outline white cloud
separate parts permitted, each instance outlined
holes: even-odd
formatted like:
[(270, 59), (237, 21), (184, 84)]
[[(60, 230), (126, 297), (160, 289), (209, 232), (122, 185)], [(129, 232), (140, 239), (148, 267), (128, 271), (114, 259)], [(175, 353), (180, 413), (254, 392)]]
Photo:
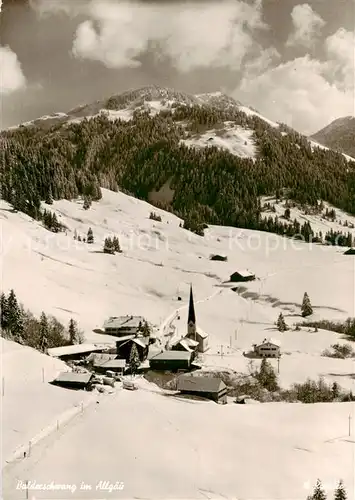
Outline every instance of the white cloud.
[[(261, 0), (255, 0), (253, 4), (238, 0), (221, 3), (204, 3), (198, 2), (186, 4), (146, 4), (124, 1), (119, 3), (108, 0), (96, 0), (85, 4), (74, 3), (76, 14), (79, 8), (89, 18), (77, 27), (73, 47), (73, 54), (77, 57), (100, 61), (108, 67), (134, 67), (139, 65), (138, 58), (152, 42), (159, 47), (161, 54), (170, 58), (175, 66), (182, 72), (198, 67), (227, 67), (238, 70), (244, 58), (254, 45), (253, 30), (266, 28), (262, 21)], [(37, 1), (36, 5), (42, 14), (54, 10), (69, 10), (71, 4), (64, 2), (59, 3), (53, 0), (46, 4)]]
[(16, 54), (7, 46), (3, 47), (0, 46), (0, 65), (1, 69), (0, 80), (0, 94), (8, 94), (14, 91), (18, 90), (22, 88), (26, 85), (26, 80), (23, 74), (20, 63), (18, 59)]
[(348, 31), (341, 27), (337, 32), (327, 38), (325, 42), (325, 46), (330, 63), (329, 63), (335, 80), (339, 82), (341, 88), (350, 90), (354, 89), (355, 59), (355, 33)]
[(262, 49), (259, 45), (258, 50), (259, 54), (257, 56), (250, 59), (246, 62), (243, 68), (244, 78), (251, 78), (259, 75), (265, 71), (271, 66), (275, 64), (279, 60), (281, 56), (279, 52), (274, 47), (270, 47), (266, 49)]
[(235, 93), (237, 98), (251, 104), (267, 117), (275, 121), (283, 122), (305, 134), (311, 134), (338, 117), (354, 113), (354, 101), (353, 90), (340, 90), (336, 84), (329, 83), (325, 75), (329, 68), (328, 63), (323, 63), (306, 56), (282, 64), (267, 71), (255, 78), (244, 78)]
[(307, 4), (302, 4), (294, 7), (291, 14), (294, 30), (289, 37), (286, 43), (289, 46), (295, 46), (300, 45), (308, 47), (312, 46), (314, 39), (325, 24), (324, 20), (315, 12), (313, 10), (311, 6)]

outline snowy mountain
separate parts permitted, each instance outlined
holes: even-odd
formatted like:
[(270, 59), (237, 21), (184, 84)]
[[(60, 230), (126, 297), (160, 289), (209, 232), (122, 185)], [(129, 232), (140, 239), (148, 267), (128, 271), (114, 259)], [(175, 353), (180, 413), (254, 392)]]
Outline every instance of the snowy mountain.
[[(79, 106), (65, 113), (58, 112), (52, 115), (43, 116), (31, 121), (21, 124), (21, 126), (35, 126), (47, 130), (56, 125), (71, 123), (79, 123), (83, 120), (103, 115), (112, 120), (121, 120), (128, 121), (132, 119), (135, 112), (147, 112), (152, 116), (165, 111), (174, 111), (175, 106), (199, 106), (211, 109), (213, 108), (221, 110), (234, 109), (240, 110), (249, 116), (256, 116), (263, 120), (271, 126), (278, 127), (277, 124), (265, 118), (256, 111), (243, 105), (231, 97), (219, 92), (194, 95), (167, 88), (151, 85), (139, 89), (127, 91), (93, 103)], [(198, 147), (214, 146), (228, 151), (238, 156), (255, 158), (255, 143), (251, 136), (253, 131), (243, 129), (227, 122), (224, 127), (219, 125), (218, 131), (211, 129), (203, 136), (190, 139), (185, 144)]]
[[(189, 286), (193, 283), (197, 327), (209, 334), (210, 349), (203, 355), (204, 370), (215, 373), (234, 371), (247, 374), (249, 361), (242, 353), (270, 334), (281, 342), (282, 357), (279, 376), (282, 387), (321, 376), (348, 389), (354, 389), (353, 360), (323, 357), (322, 352), (333, 344), (346, 342), (341, 335), (328, 331), (290, 330), (281, 334), (273, 325), (281, 311), (290, 327), (301, 321), (300, 306), (304, 292), (308, 291), (314, 310), (311, 319), (343, 320), (354, 315), (354, 261), (339, 248), (308, 244), (263, 232), (210, 225), (202, 238), (180, 227), (180, 218), (126, 194), (102, 189), (102, 198), (85, 211), (82, 200), (58, 200), (42, 207), (52, 210), (66, 227), (66, 232), (50, 233), (41, 223), (20, 212), (15, 213), (7, 202), (0, 201), (0, 220), (2, 231), (2, 290), (14, 288), (21, 302), (37, 316), (43, 310), (64, 322), (73, 316), (83, 329), (88, 342), (114, 342), (111, 338), (94, 332), (109, 315), (142, 314), (155, 326), (155, 333), (164, 341), (169, 330), (178, 338), (186, 333)], [(247, 406), (232, 404), (220, 406), (212, 402), (182, 400), (169, 397), (154, 384), (138, 378), (139, 390), (130, 392), (119, 389), (110, 395), (76, 393), (47, 384), (63, 367), (63, 363), (27, 348), (2, 339), (3, 373), (5, 414), (2, 432), (7, 434), (3, 460), (16, 460), (5, 467), (3, 474), (4, 499), (24, 498), (26, 492), (16, 488), (17, 481), (35, 480), (40, 484), (76, 485), (75, 498), (89, 499), (108, 496), (109, 492), (95, 488), (101, 481), (123, 481), (125, 498), (229, 498), (305, 498), (319, 476), (330, 489), (342, 477), (351, 498), (353, 494), (353, 437), (347, 436), (349, 414), (354, 411), (354, 403), (310, 404), (267, 403)], [(258, 277), (237, 294), (226, 282), (234, 271), (245, 268), (252, 270)], [(101, 252), (105, 236), (119, 234), (123, 254), (107, 255)], [(68, 492), (37, 490), (35, 498), (69, 498)], [(90, 226), (93, 230), (94, 244), (73, 240), (74, 232), (85, 237)], [(227, 262), (210, 261), (211, 254), (227, 255)], [(18, 453), (28, 450), (32, 438), (31, 453), (24, 460)], [(161, 222), (148, 218), (152, 210), (162, 217)], [(93, 491), (79, 490), (81, 482), (92, 485)], [(313, 216), (304, 216), (312, 223), (321, 223)]]
[(311, 136), (314, 140), (331, 149), (338, 150), (355, 158), (355, 116), (346, 116), (348, 117), (338, 118), (319, 131)]

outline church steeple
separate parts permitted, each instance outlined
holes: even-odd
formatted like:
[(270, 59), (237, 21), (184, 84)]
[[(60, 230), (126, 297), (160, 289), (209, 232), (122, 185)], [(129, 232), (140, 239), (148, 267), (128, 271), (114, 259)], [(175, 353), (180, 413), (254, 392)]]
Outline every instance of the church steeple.
[(194, 305), (193, 294), (192, 289), (192, 285), (190, 285), (190, 297), (189, 301), (188, 322), (188, 334), (195, 334), (196, 332), (196, 319)]

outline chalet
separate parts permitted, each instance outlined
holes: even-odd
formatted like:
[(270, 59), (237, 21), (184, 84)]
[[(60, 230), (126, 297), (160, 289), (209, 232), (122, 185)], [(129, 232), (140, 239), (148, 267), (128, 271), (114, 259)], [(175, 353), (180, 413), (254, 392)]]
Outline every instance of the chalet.
[(344, 252), (344, 255), (355, 255), (355, 248), (349, 248), (348, 250)]
[(192, 356), (192, 352), (182, 351), (165, 351), (161, 353), (156, 355), (149, 360), (150, 368), (157, 371), (164, 370), (169, 370), (173, 371), (182, 370), (188, 370), (191, 368)]
[(197, 351), (203, 353), (208, 349), (208, 335), (200, 330), (197, 330), (196, 323), (196, 318), (194, 306), (194, 301), (193, 296), (192, 287), (190, 287), (190, 295), (189, 304), (188, 319), (187, 334), (184, 339), (191, 339), (199, 343), (198, 344)]
[(194, 360), (199, 346), (199, 342), (189, 338), (186, 337), (179, 340), (172, 345), (171, 349), (177, 351), (184, 351), (189, 352), (192, 354), (192, 358), (190, 359)]
[(210, 256), (210, 260), (215, 261), (227, 261), (227, 256), (225, 256), (217, 254), (213, 254)]
[(134, 335), (138, 333), (140, 327), (145, 321), (144, 317), (139, 316), (125, 315), (127, 316), (111, 317), (105, 321), (103, 326), (105, 335), (106, 334), (120, 337), (128, 335)]
[(252, 281), (256, 279), (255, 275), (251, 272), (248, 270), (241, 270), (233, 273), (230, 277), (230, 282), (243, 282)]
[(90, 354), (96, 352), (96, 353), (103, 352), (106, 348), (106, 346), (100, 346), (93, 344), (80, 344), (76, 345), (72, 345), (53, 348), (48, 349), (48, 354), (53, 357), (59, 358), (63, 360), (75, 360), (81, 359)]
[(52, 384), (72, 389), (79, 389), (90, 390), (92, 386), (91, 381), (92, 383), (93, 374), (87, 372), (83, 373), (75, 372), (62, 372), (56, 379), (52, 381)]
[(94, 369), (101, 366), (102, 365), (108, 361), (116, 358), (117, 356), (116, 354), (102, 353), (91, 353), (85, 360), (85, 364), (90, 366)]
[(253, 344), (254, 352), (258, 357), (267, 358), (276, 358), (280, 357), (280, 344), (277, 340), (269, 339), (264, 339), (262, 343), (257, 345), (258, 344)]
[(149, 350), (149, 337), (133, 337), (123, 342), (119, 341), (116, 342), (116, 346), (117, 358), (125, 359), (128, 363), (131, 352), (133, 344), (136, 346), (139, 356), (141, 362), (147, 359), (148, 354)]
[(117, 359), (112, 359), (105, 362), (98, 367), (98, 371), (102, 373), (112, 372), (116, 373), (121, 374), (123, 375), (126, 367), (126, 360), (124, 359), (119, 359), (115, 358)]
[(189, 376), (183, 375), (178, 378), (177, 383), (177, 390), (182, 394), (197, 396), (212, 400), (223, 405), (227, 403), (227, 387), (221, 379), (204, 376)]

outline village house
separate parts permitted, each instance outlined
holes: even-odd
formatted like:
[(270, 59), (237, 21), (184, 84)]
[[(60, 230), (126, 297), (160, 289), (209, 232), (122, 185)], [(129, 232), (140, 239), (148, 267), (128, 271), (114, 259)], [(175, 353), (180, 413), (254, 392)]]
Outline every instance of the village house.
[(188, 320), (187, 333), (184, 339), (189, 339), (193, 340), (198, 343), (197, 351), (203, 353), (208, 349), (208, 334), (197, 329), (196, 324), (196, 318), (194, 304), (193, 294), (192, 289), (192, 285), (190, 288), (190, 296), (189, 303)]
[(250, 271), (248, 270), (241, 270), (233, 273), (230, 277), (230, 282), (245, 282), (252, 281), (256, 279), (255, 275)]
[(223, 405), (227, 403), (227, 387), (221, 379), (204, 376), (189, 376), (183, 375), (178, 378), (177, 383), (177, 390), (182, 394), (197, 396), (212, 400)]
[(48, 349), (48, 354), (53, 357), (61, 359), (65, 361), (72, 360), (79, 360), (84, 358), (91, 353), (97, 352), (95, 353), (103, 352), (107, 348), (104, 346), (98, 346), (94, 344), (79, 344), (75, 345), (71, 345)]
[(276, 358), (280, 357), (280, 344), (277, 340), (271, 339), (267, 339), (265, 338), (262, 343), (253, 345), (254, 352), (258, 357), (269, 358)]
[(105, 321), (103, 326), (105, 334), (110, 335), (116, 336), (120, 337), (130, 335), (134, 335), (138, 333), (140, 328), (143, 324), (145, 320), (143, 316), (139, 316), (125, 315), (127, 316), (111, 317)]
[(61, 386), (67, 388), (74, 389), (78, 389), (91, 390), (92, 386), (92, 382), (93, 374), (87, 372), (83, 373), (75, 372), (61, 372), (56, 379), (52, 381), (52, 384)]
[(195, 358), (197, 350), (198, 352), (199, 342), (189, 338), (186, 337), (179, 340), (172, 345), (171, 349), (177, 351), (183, 351), (190, 352), (192, 356), (192, 362)]
[(97, 366), (97, 371), (101, 373), (105, 373), (112, 372), (118, 374), (123, 375), (126, 367), (126, 360), (124, 359), (120, 359), (114, 358), (116, 359), (111, 359), (105, 362), (98, 367)]
[(116, 347), (117, 357), (122, 358), (120, 359), (125, 359), (128, 364), (133, 344), (137, 347), (137, 349), (140, 361), (142, 362), (147, 359), (149, 350), (149, 337), (134, 337), (126, 340), (122, 342), (121, 339), (116, 342)]
[(191, 366), (192, 358), (192, 353), (185, 351), (174, 351), (164, 351), (161, 353), (156, 355), (149, 360), (149, 365), (152, 370), (163, 371), (171, 371), (186, 370), (190, 370)]

